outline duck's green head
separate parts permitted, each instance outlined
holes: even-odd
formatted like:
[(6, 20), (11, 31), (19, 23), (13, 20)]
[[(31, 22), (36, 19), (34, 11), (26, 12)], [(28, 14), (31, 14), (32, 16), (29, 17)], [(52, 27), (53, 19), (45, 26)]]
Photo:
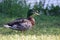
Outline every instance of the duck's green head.
[(27, 17), (38, 15), (39, 15), (39, 12), (37, 10), (31, 9), (29, 11), (28, 9)]

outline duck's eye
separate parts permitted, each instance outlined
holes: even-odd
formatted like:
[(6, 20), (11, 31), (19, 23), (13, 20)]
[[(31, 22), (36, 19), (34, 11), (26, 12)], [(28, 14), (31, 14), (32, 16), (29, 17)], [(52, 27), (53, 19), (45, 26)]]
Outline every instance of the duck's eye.
[(37, 11), (36, 11), (37, 13), (39, 12)]

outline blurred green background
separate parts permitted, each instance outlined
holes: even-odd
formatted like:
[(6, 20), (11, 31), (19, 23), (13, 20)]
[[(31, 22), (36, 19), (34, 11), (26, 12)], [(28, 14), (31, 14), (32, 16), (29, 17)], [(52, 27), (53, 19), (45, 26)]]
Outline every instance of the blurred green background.
[[(60, 6), (58, 5), (55, 6), (53, 4), (50, 6), (47, 5), (46, 8), (44, 8), (44, 2), (40, 1), (39, 4), (36, 3), (36, 4), (34, 5), (33, 9), (35, 9), (39, 11), (40, 15), (35, 17), (36, 23), (34, 26), (31, 30), (28, 30), (24, 32), (23, 33), (19, 31), (13, 30), (12, 29), (7, 29), (7, 28), (5, 28), (3, 26), (6, 23), (16, 19), (16, 18), (26, 18), (27, 17), (27, 12), (28, 12), (28, 10), (30, 9), (30, 4), (28, 6), (25, 0), (22, 0), (18, 2), (18, 0), (2, 0), (2, 2), (0, 2), (0, 37), (1, 39), (0, 40), (18, 40), (19, 39), (20, 40), (20, 39), (23, 40), (24, 39), (24, 40), (27, 40), (28, 39), (28, 40), (48, 40), (48, 36), (50, 39), (49, 40), (60, 40)], [(11, 38), (9, 39), (9, 38)], [(26, 38), (28, 38), (26, 39)], [(8, 38), (7, 37), (8, 37)], [(36, 38), (36, 39), (35, 39)], [(51, 39), (52, 38), (52, 39)]]

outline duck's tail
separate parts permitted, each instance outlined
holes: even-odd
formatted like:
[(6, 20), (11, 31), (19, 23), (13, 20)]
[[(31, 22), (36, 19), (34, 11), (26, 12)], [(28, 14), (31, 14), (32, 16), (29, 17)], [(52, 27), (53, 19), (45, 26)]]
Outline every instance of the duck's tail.
[(12, 27), (10, 26), (6, 24), (5, 23), (4, 27), (8, 28)]

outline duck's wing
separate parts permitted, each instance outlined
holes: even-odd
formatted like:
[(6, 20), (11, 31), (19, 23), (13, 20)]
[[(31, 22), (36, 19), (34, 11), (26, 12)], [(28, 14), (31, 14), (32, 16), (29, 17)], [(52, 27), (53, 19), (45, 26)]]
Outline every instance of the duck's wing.
[(8, 23), (6, 23), (10, 26), (14, 25), (15, 24), (23, 23), (29, 21), (26, 19), (17, 19), (15, 20)]
[(25, 30), (30, 29), (32, 25), (30, 21), (27, 19), (17, 19), (11, 22), (7, 23), (7, 25), (3, 25), (7, 28), (9, 28), (19, 30)]

